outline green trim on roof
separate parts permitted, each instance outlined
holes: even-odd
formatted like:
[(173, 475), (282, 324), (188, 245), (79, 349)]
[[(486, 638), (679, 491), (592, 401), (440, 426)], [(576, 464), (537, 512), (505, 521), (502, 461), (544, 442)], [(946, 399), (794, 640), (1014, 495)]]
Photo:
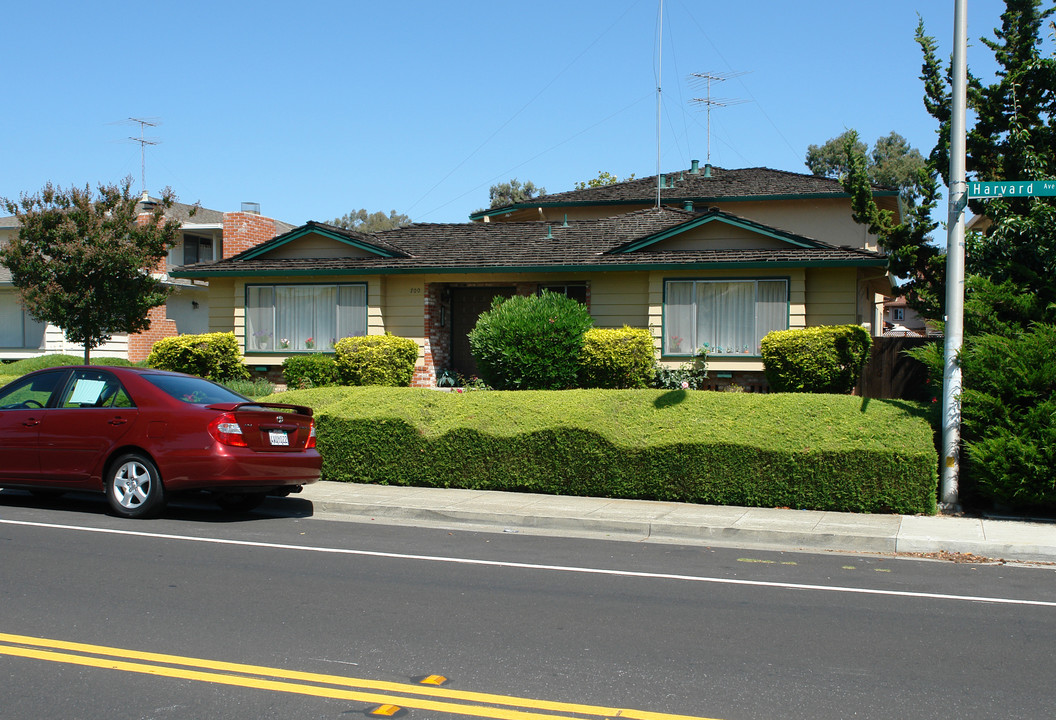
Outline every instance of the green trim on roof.
[(246, 270), (221, 272), (197, 271), (189, 270), (171, 273), (172, 277), (189, 278), (265, 277), (324, 275), (392, 275), (431, 274), (446, 275), (469, 274), (553, 273), (562, 272), (621, 272), (665, 270), (798, 268), (863, 267), (887, 267), (887, 258), (862, 257), (851, 260), (783, 261), (750, 261), (691, 263), (671, 263), (600, 265), (511, 266), (491, 267), (425, 267), (403, 268), (313, 268), (309, 269), (256, 271)]
[(738, 218), (722, 212), (711, 212), (701, 217), (629, 243), (612, 251), (612, 254), (624, 254), (631, 253), (654, 244), (715, 221), (746, 230), (753, 233), (781, 241), (801, 248), (815, 248), (822, 247), (818, 243), (807, 238), (783, 231), (742, 218)]
[(402, 256), (389, 250), (328, 230), (317, 225), (310, 224), (289, 232), (246, 252), (243, 258), (247, 260), (256, 258), (265, 255), (269, 252), (311, 234), (317, 234), (377, 255), (387, 258), (396, 258)]

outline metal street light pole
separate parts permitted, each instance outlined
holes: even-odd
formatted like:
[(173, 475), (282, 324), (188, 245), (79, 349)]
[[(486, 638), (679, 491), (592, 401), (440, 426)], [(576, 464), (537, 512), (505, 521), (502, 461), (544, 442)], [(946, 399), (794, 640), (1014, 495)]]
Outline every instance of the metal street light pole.
[(967, 199), (966, 166), (966, 92), (967, 0), (955, 0), (954, 39), (952, 67), (952, 107), (950, 136), (950, 175), (946, 283), (946, 317), (944, 349), (943, 400), (943, 465), (939, 499), (940, 507), (945, 510), (955, 510), (960, 507), (958, 494), (962, 379), (959, 357), (963, 341), (965, 207)]

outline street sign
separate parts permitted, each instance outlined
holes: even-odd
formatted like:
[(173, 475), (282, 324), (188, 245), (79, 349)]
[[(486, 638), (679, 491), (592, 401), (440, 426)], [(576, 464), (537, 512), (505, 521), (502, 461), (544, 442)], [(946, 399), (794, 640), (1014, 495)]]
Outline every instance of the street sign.
[(1056, 180), (1040, 180), (1036, 181), (1024, 181), (968, 182), (968, 197), (974, 199), (982, 199), (994, 197), (1029, 196), (1056, 196)]

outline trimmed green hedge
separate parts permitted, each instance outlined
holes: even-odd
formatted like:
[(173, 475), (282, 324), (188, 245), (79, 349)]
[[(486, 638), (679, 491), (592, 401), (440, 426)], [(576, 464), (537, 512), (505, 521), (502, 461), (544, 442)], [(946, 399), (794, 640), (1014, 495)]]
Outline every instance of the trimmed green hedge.
[(414, 370), (418, 355), (418, 344), (413, 340), (386, 333), (382, 335), (372, 335), (342, 338), (335, 345), (335, 362), (341, 382), (346, 385), (409, 386), (413, 380)]
[(288, 388), (299, 389), (337, 385), (340, 379), (337, 365), (333, 356), (326, 354), (311, 354), (307, 355), (298, 355), (287, 357), (282, 364), (282, 372)]
[(250, 373), (242, 362), (242, 356), (234, 333), (217, 333), (186, 335), (161, 339), (155, 343), (147, 360), (147, 365), (153, 368), (185, 373), (217, 381), (232, 380), (246, 380), (250, 378)]
[(848, 394), (852, 392), (869, 357), (871, 341), (868, 331), (857, 325), (838, 325), (770, 332), (761, 340), (761, 350), (766, 378), (773, 392), (796, 392)]
[(751, 506), (863, 512), (930, 513), (936, 512), (937, 456), (922, 405), (833, 395), (771, 395), (649, 390), (597, 390), (448, 393), (420, 389), (363, 387), (298, 390), (282, 395), (282, 401), (315, 407), (324, 478), (331, 480), (413, 486), (449, 487)]
[(655, 365), (653, 339), (648, 329), (625, 326), (621, 329), (610, 329), (592, 328), (584, 334), (580, 360), (581, 364), (579, 374), (581, 386), (591, 388), (627, 389), (648, 387), (653, 379)]

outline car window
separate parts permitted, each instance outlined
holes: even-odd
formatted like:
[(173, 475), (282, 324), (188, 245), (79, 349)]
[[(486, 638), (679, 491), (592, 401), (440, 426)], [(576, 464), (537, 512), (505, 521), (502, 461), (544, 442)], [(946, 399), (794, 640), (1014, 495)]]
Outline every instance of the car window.
[(167, 394), (176, 399), (191, 404), (236, 403), (246, 402), (250, 399), (205, 379), (190, 376), (170, 375), (156, 375), (148, 374), (141, 376), (146, 380)]
[(122, 407), (126, 408), (134, 406), (131, 399), (119, 381), (110, 373), (94, 370), (78, 370), (73, 373), (58, 404), (61, 408), (109, 408)]
[(21, 378), (0, 389), (0, 410), (12, 409), (39, 408), (46, 406), (58, 384), (66, 374), (66, 370), (57, 370)]

